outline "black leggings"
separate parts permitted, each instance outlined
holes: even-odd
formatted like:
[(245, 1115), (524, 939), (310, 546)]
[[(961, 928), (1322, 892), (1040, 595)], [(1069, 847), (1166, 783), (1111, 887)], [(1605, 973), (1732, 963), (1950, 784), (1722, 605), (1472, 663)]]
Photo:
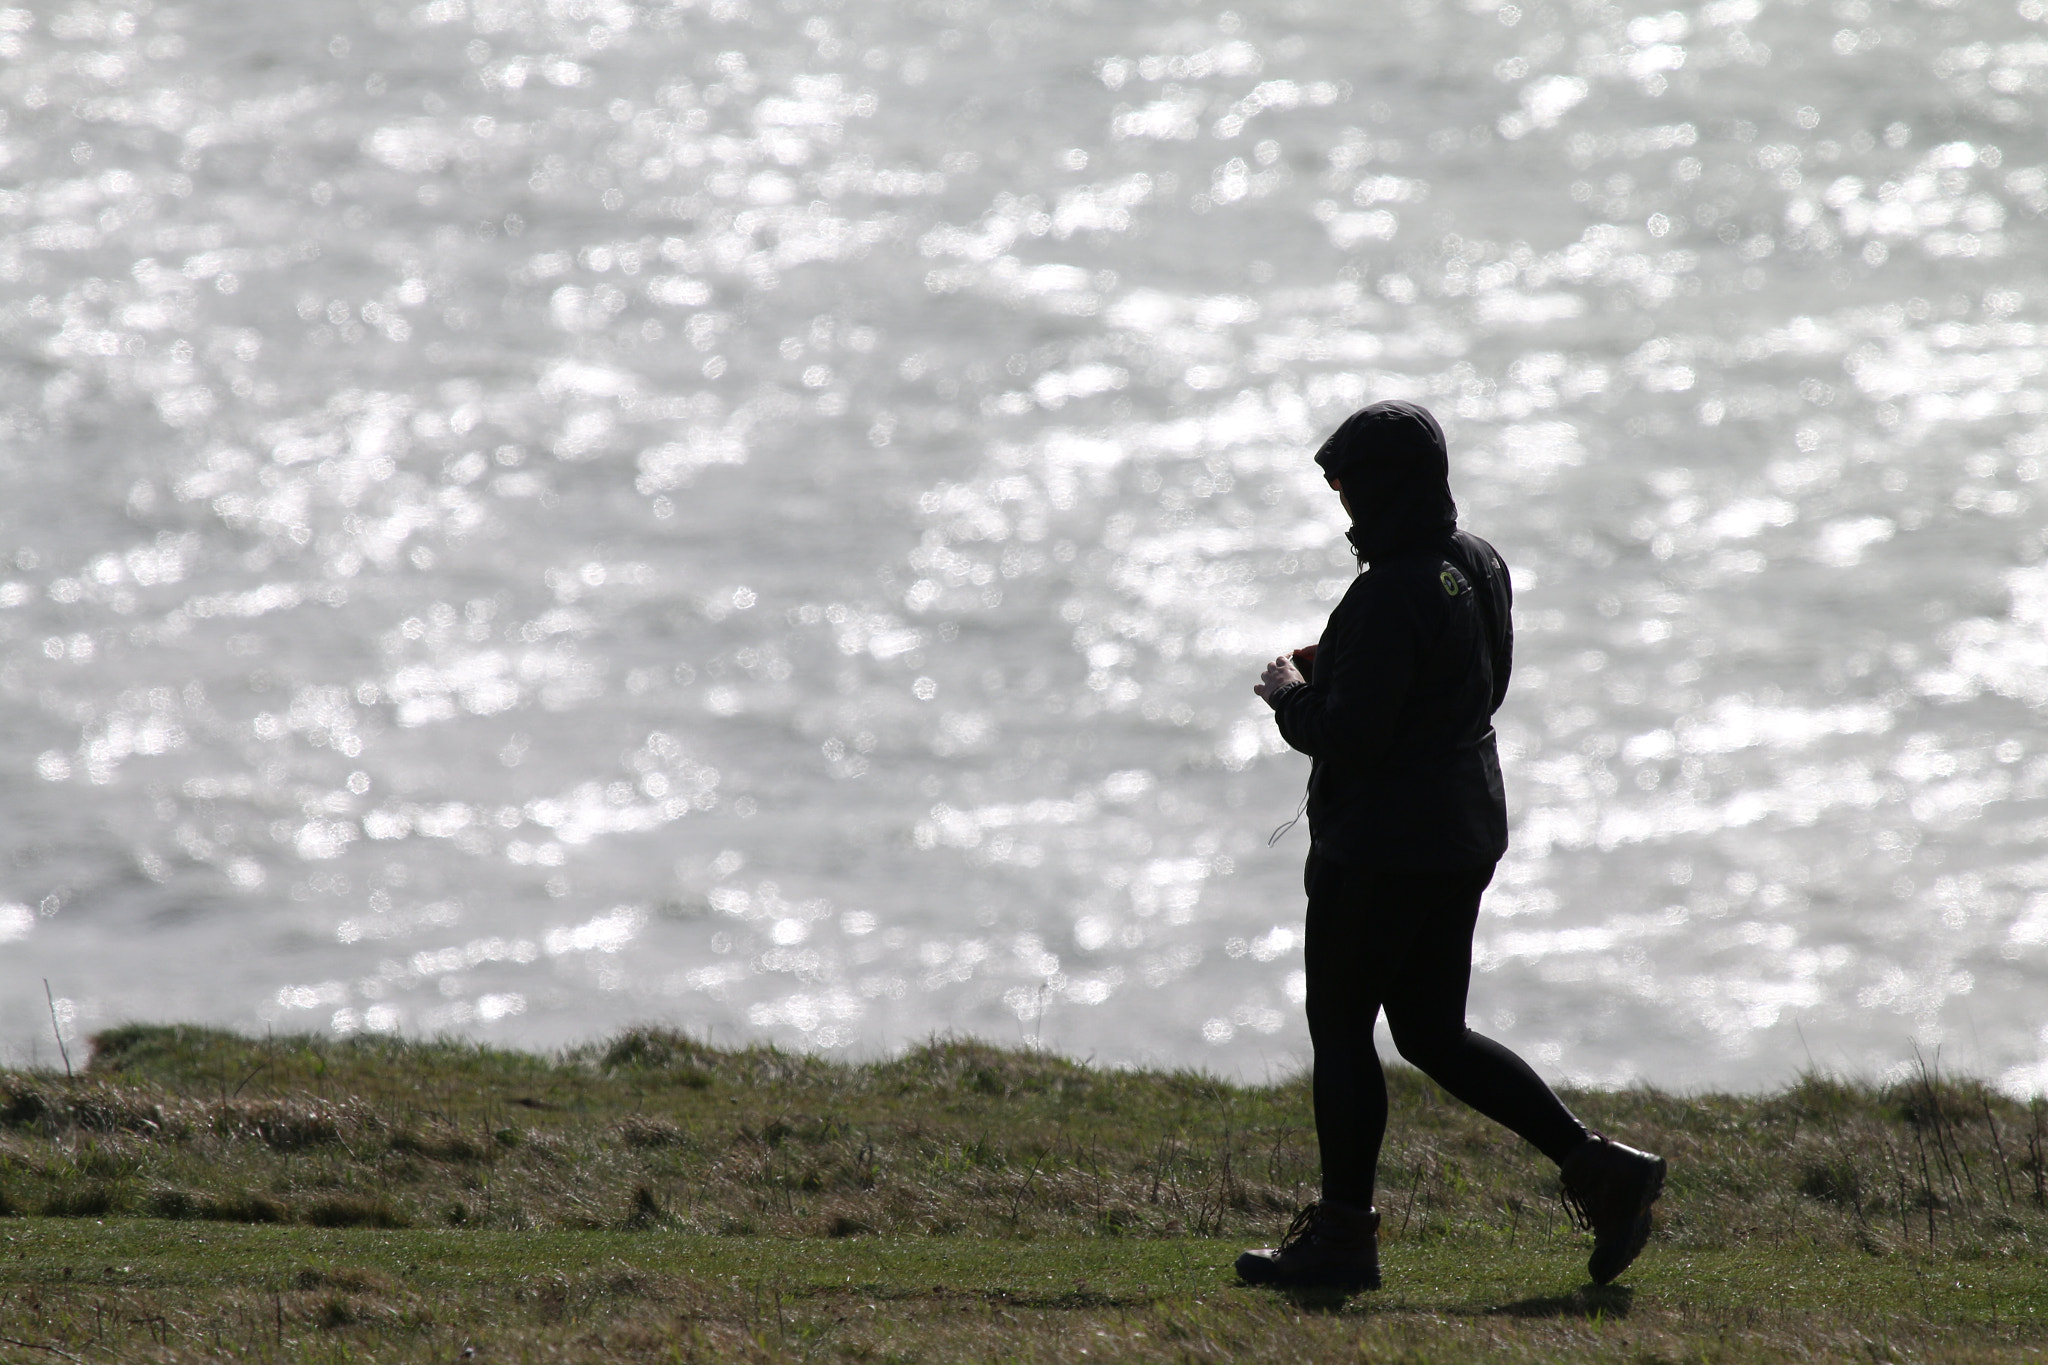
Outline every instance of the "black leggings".
[(1360, 1207), (1370, 1206), (1388, 1109), (1384, 1078), (1374, 1041), (1374, 1025), (1383, 1006), (1398, 1052), (1452, 1095), (1512, 1130), (1559, 1164), (1589, 1133), (1523, 1059), (1500, 1044), (1468, 1029), (1465, 1020), (1472, 940), (1481, 896), (1494, 869), (1392, 871), (1341, 863), (1310, 854), (1305, 877), (1308, 894), (1306, 937), (1307, 1012), (1313, 1051), (1313, 1095), (1325, 1200)]

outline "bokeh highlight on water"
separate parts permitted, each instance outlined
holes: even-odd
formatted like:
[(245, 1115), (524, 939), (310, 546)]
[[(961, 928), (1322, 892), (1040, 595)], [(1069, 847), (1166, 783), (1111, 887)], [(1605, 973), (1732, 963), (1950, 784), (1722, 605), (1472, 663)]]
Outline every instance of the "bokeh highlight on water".
[(52, 1059), (46, 976), (68, 1038), (129, 1018), (557, 1044), (634, 1020), (866, 1055), (949, 1030), (1093, 1057), (1271, 1076), (1301, 1064), (1299, 829), (1268, 849), (1305, 776), (1249, 690), (1262, 660), (1308, 641), (1355, 569), (1308, 452), (1356, 404), (1409, 396), (1445, 419), (1467, 524), (1499, 544), (1519, 583), (1517, 684), (1500, 719), (1516, 828), (1480, 933), (1472, 1018), (1560, 1077), (1768, 1085), (1807, 1065), (1880, 1073), (1920, 1049), (2024, 1092), (2048, 1088), (2048, 564), (2044, 564), (2048, 14), (2042, 3), (1724, 0), (1641, 14), (1613, 4), (1272, 4), (534, 0), (52, 3), (0, 10), (0, 848), (0, 1036), (13, 1060)]

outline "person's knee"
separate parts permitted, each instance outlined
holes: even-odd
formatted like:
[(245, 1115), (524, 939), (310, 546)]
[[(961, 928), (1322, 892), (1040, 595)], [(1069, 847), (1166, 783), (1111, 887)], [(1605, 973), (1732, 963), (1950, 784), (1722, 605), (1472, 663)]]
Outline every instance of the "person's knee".
[(1305, 1011), (1312, 1040), (1325, 1044), (1352, 1039), (1362, 1033), (1369, 1040), (1378, 1012), (1377, 1007), (1367, 1009), (1361, 1008), (1355, 992), (1349, 994), (1339, 991), (1318, 992), (1311, 988), (1306, 1002)]
[(1311, 998), (1305, 1011), (1308, 1028), (1312, 1039), (1333, 1039), (1350, 1031), (1352, 1022), (1348, 1017), (1348, 1012), (1334, 1004), (1319, 1005)]
[(1390, 1032), (1396, 1048), (1403, 1059), (1427, 1073), (1432, 1072), (1453, 1058), (1463, 1047), (1468, 1030), (1462, 1022), (1412, 1021), (1394, 1022), (1390, 1020)]

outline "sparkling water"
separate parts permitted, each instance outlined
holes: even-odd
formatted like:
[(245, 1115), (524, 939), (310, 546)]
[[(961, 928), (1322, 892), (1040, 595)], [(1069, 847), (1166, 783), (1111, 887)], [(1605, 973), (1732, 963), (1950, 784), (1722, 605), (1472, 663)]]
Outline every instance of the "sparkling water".
[(1559, 1078), (1755, 1087), (1812, 1066), (1878, 1074), (1922, 1053), (2025, 1092), (2048, 1088), (2047, 241), (2048, 10), (2041, 0), (1720, 0), (1645, 14), (1606, 4), (918, 0), (36, 0), (0, 15), (0, 1046), (19, 1063), (127, 1019), (558, 1044), (634, 1021), (869, 1056), (941, 1033), (1260, 1078), (1301, 1065), (1300, 828), (1268, 846), (1306, 777), (1250, 689), (1264, 659), (1310, 641), (1355, 570), (1312, 447), (1360, 403), (1413, 397), (1443, 418), (1466, 523), (1503, 551), (1518, 584), (1516, 682), (1499, 720), (1515, 827), (1479, 932), (1471, 1018)]

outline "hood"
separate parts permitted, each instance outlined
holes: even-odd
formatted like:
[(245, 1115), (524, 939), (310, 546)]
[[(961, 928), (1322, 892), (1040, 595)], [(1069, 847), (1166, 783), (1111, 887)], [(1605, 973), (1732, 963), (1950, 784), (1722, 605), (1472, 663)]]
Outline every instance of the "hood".
[(1429, 411), (1418, 404), (1394, 399), (1369, 405), (1345, 420), (1314, 456), (1327, 477), (1341, 479), (1355, 519), (1348, 537), (1361, 560), (1370, 561), (1412, 541), (1442, 533), (1456, 525), (1456, 507), (1449, 488), (1447, 447), (1442, 429)]

